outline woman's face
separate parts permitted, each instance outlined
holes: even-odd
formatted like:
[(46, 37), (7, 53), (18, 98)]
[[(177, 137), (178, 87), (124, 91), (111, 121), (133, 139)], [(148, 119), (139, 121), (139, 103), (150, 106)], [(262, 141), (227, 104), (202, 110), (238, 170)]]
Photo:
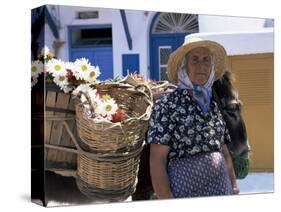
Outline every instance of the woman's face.
[(211, 60), (211, 56), (209, 50), (205, 48), (195, 48), (188, 53), (187, 58), (187, 73), (192, 83), (194, 84), (203, 86), (207, 81), (209, 78), (211, 71), (211, 64), (212, 64)]

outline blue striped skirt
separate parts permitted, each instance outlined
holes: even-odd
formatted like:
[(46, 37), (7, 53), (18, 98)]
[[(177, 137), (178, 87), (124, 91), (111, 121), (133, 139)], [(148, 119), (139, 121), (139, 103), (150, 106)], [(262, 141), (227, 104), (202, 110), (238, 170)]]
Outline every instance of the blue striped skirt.
[(230, 180), (227, 169), (225, 158), (221, 152), (207, 152), (201, 153), (183, 158), (171, 159), (169, 162), (167, 167), (171, 190), (175, 198), (208, 196), (227, 195), (232, 194), (232, 188)]

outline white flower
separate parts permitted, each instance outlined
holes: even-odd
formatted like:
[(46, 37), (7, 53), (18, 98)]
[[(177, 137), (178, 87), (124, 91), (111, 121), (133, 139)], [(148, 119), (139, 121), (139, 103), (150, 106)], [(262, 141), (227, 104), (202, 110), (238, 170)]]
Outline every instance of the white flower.
[(162, 126), (159, 126), (158, 129), (159, 132), (163, 132), (164, 130)]
[(210, 135), (214, 136), (213, 135), (215, 134), (215, 130), (213, 129), (210, 130)]
[(65, 62), (65, 68), (71, 70), (73, 72), (74, 72), (75, 66), (73, 62)]
[(101, 114), (97, 114), (94, 120), (97, 122), (108, 122), (112, 120), (112, 116), (111, 115), (103, 116)]
[(97, 94), (97, 90), (95, 89), (89, 89), (88, 92), (88, 96), (90, 97), (90, 101), (92, 102), (90, 102), (93, 109), (94, 109), (95, 111), (98, 106), (100, 100)]
[(49, 48), (46, 46), (44, 46), (41, 51), (41, 54), (44, 55), (45, 58), (50, 52)]
[(43, 63), (41, 61), (37, 60), (36, 61), (32, 61), (31, 68), (31, 76), (34, 77), (38, 77), (39, 74), (43, 72)]
[(182, 114), (186, 113), (185, 109), (181, 108), (180, 111), (180, 113), (184, 113)]
[(80, 58), (82, 59), (76, 59), (76, 61), (74, 63), (74, 68), (73, 73), (74, 71), (74, 75), (79, 81), (79, 79), (83, 80), (89, 76), (90, 72), (93, 68), (90, 63), (88, 59), (84, 58)]
[(196, 141), (200, 141), (201, 139), (201, 135), (197, 135), (196, 137)]
[(203, 149), (204, 151), (208, 151), (209, 149), (207, 145), (203, 145)]
[(184, 132), (185, 128), (182, 124), (179, 128), (180, 132)]
[(94, 100), (98, 99), (97, 94), (97, 90), (95, 89), (88, 89), (88, 91), (87, 91), (90, 98)]
[(89, 72), (87, 76), (85, 76), (85, 79), (86, 81), (91, 83), (96, 82), (97, 77), (100, 75), (100, 71), (98, 66), (94, 67), (95, 66), (91, 66)]
[(189, 129), (188, 132), (188, 134), (193, 134), (195, 132), (191, 129)]
[(63, 87), (63, 89), (64, 93), (68, 93), (73, 89), (71, 87), (67, 86)]
[(46, 66), (47, 67), (47, 71), (53, 75), (53, 77), (58, 76), (66, 75), (67, 73), (66, 69), (65, 64), (62, 60), (58, 59), (53, 59), (49, 61), (48, 62)]
[(31, 77), (31, 87), (32, 87), (38, 82), (37, 77)]
[(214, 126), (214, 122), (212, 120), (211, 122), (210, 120), (209, 125), (213, 127)]
[(170, 139), (170, 135), (168, 134), (164, 134), (164, 139), (165, 141), (169, 141)]
[(99, 114), (103, 116), (110, 116), (116, 113), (116, 111), (118, 108), (118, 107), (114, 99), (106, 99), (108, 100), (103, 100), (98, 102), (97, 107), (97, 111), (96, 109), (97, 114)]
[(92, 89), (90, 86), (90, 84), (82, 84), (78, 86), (72, 93), (74, 95), (78, 95), (80, 91), (83, 93), (88, 93), (89, 90), (93, 90)]
[(64, 89), (67, 84), (68, 86), (68, 81), (66, 75), (56, 75), (53, 80), (57, 85), (61, 87), (61, 89)]

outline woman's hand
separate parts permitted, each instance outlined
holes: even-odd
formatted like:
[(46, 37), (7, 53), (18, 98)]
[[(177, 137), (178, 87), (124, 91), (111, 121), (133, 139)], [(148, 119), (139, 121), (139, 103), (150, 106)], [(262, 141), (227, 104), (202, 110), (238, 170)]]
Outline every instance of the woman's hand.
[(238, 187), (237, 186), (237, 185), (233, 186), (232, 187), (232, 191), (234, 195), (240, 194), (239, 193), (240, 191)]
[(228, 146), (224, 144), (222, 148), (222, 152), (225, 158), (227, 164), (228, 172), (230, 179), (232, 187), (232, 193), (235, 194), (239, 194), (239, 192), (240, 192), (236, 182), (236, 178), (235, 173), (233, 166), (231, 157), (227, 147)]
[(150, 144), (150, 171), (153, 187), (158, 199), (163, 199), (174, 198), (170, 189), (170, 185), (166, 169), (167, 157), (169, 151), (169, 147), (165, 145), (157, 144)]

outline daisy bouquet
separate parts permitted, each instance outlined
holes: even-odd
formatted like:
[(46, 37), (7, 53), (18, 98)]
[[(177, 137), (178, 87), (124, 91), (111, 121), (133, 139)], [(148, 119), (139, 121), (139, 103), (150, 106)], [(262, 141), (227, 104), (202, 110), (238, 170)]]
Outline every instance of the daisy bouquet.
[(75, 88), (81, 84), (85, 84), (87, 83), (94, 84), (98, 82), (97, 78), (98, 78), (101, 73), (98, 66), (92, 66), (88, 59), (84, 58), (80, 58), (75, 60), (75, 62), (66, 62), (59, 59), (54, 58), (52, 53), (50, 52), (48, 47), (45, 46), (41, 52), (38, 56), (37, 60), (32, 62), (31, 73), (32, 88), (38, 81), (38, 78), (41, 73), (45, 72), (46, 81), (50, 83), (54, 83), (59, 86), (61, 90), (62, 90), (66, 93), (72, 92)]
[(119, 108), (119, 107), (115, 100), (109, 95), (108, 94), (102, 95), (95, 89), (91, 88), (91, 84), (80, 84), (72, 93), (72, 95), (76, 97), (80, 97), (80, 101), (84, 104), (85, 108), (88, 109), (88, 114), (87, 114), (89, 118), (93, 118), (96, 122), (106, 121), (115, 122), (121, 122), (124, 118), (125, 113), (123, 109)]
[(31, 63), (31, 87), (33, 87), (37, 84), (38, 80), (39, 77), (43, 76), (44, 71), (44, 67), (45, 61), (49, 61), (48, 60), (53, 58), (53, 56), (50, 52), (48, 48), (49, 47), (44, 47), (41, 51), (37, 57), (37, 59)]

